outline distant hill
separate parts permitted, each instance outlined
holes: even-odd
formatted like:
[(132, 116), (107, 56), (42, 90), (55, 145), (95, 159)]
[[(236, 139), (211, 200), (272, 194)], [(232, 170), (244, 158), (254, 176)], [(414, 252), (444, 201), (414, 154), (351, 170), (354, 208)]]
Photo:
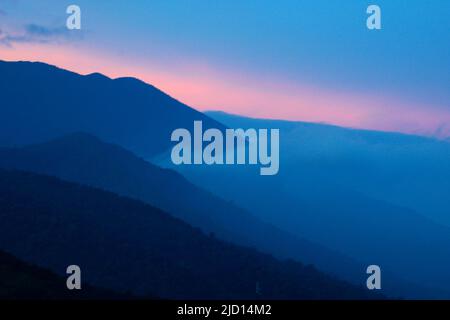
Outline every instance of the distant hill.
[(42, 63), (0, 61), (0, 94), (2, 98), (0, 113), (0, 146), (13, 146), (45, 141), (66, 134), (78, 131), (84, 131), (95, 135), (106, 141), (116, 143), (145, 157), (149, 157), (161, 152), (170, 146), (170, 133), (177, 128), (191, 127), (194, 120), (202, 120), (204, 127), (224, 128), (222, 125), (174, 99), (154, 87), (134, 78), (125, 78), (111, 79), (98, 73), (84, 76)]
[(293, 121), (248, 118), (219, 112), (209, 112), (205, 114), (230, 127), (280, 128), (281, 132), (281, 155), (282, 167), (293, 176), (302, 176), (304, 180), (312, 177), (327, 184), (333, 183), (348, 189), (356, 190), (368, 196), (389, 202), (396, 205), (409, 208), (439, 223), (450, 226), (450, 155), (450, 145), (449, 141), (399, 133), (354, 129), (322, 124)]
[(56, 176), (62, 179), (96, 187), (123, 195), (141, 200), (166, 211), (188, 223), (220, 238), (239, 244), (251, 246), (280, 258), (291, 258), (307, 263), (314, 264), (323, 270), (358, 284), (365, 282), (364, 266), (346, 257), (297, 236), (292, 235), (260, 220), (246, 211), (192, 184), (175, 171), (158, 167), (136, 156), (132, 153), (116, 145), (105, 143), (90, 134), (76, 133), (45, 143), (18, 148), (0, 148), (0, 168), (18, 169)]
[(7, 253), (0, 251), (0, 300), (6, 300), (35, 299), (125, 299), (131, 299), (130, 295), (112, 293), (112, 291), (95, 288), (89, 285), (83, 284), (81, 290), (68, 290), (66, 286), (66, 278), (60, 276), (50, 271), (24, 262)]
[[(226, 298), (301, 299), (368, 298), (372, 295), (365, 289), (358, 288), (325, 275), (311, 267), (292, 261), (280, 261), (254, 250), (222, 242), (149, 205), (104, 191), (62, 181), (51, 177), (22, 172), (0, 170), (0, 247), (20, 258), (58, 272), (75, 263), (81, 267), (84, 279), (95, 286), (110, 288), (120, 292), (127, 291), (137, 295), (146, 295), (150, 293), (163, 298)], [(258, 281), (262, 294), (256, 294), (255, 286)]]

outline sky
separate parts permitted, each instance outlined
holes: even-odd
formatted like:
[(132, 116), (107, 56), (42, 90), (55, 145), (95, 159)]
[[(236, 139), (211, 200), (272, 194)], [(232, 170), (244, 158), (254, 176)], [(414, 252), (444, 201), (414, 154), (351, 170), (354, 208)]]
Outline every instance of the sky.
[[(260, 0), (178, 0), (125, 1), (119, 0), (38, 0), (0, 0), (0, 59), (11, 61), (21, 60), (45, 62), (83, 74), (101, 72), (111, 77), (134, 76), (154, 85), (179, 100), (199, 110), (220, 110), (247, 116), (328, 123), (350, 127), (403, 132), (446, 137), (450, 137), (450, 0), (347, 0), (282, 0), (278, 1)], [(76, 3), (81, 9), (81, 30), (66, 30), (66, 7)], [(367, 8), (371, 3), (381, 7), (382, 30), (369, 30), (366, 26)]]

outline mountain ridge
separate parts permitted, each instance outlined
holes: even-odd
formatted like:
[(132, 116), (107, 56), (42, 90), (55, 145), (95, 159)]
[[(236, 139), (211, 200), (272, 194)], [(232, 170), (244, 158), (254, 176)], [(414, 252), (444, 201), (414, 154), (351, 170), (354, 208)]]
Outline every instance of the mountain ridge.
[[(84, 279), (94, 285), (120, 291), (127, 291), (137, 295), (148, 295), (150, 291), (161, 298), (245, 299), (309, 299), (382, 298), (379, 294), (365, 290), (322, 274), (314, 268), (289, 260), (281, 261), (255, 250), (226, 243), (209, 236), (160, 210), (142, 202), (97, 189), (63, 181), (56, 178), (38, 174), (0, 169), (0, 217), (4, 223), (0, 225), (0, 249), (6, 250), (27, 261), (56, 271), (65, 269), (68, 263), (76, 263), (81, 267)], [(256, 294), (255, 285), (259, 280), (263, 290)]]
[[(386, 269), (414, 282), (448, 292), (449, 275), (446, 271), (446, 266), (450, 266), (450, 239), (448, 209), (450, 205), (450, 146), (445, 142), (427, 138), (398, 134), (385, 134), (381, 132), (358, 131), (320, 125), (272, 121), (230, 116), (221, 113), (217, 115), (208, 114), (229, 127), (246, 129), (280, 128), (280, 172), (276, 176), (262, 178), (255, 174), (250, 167), (192, 166), (174, 166), (168, 157), (157, 159), (159, 165), (177, 170), (197, 185), (234, 202), (239, 206), (281, 229), (304, 237), (356, 259), (370, 263), (376, 261)], [(407, 290), (402, 296), (408, 296), (408, 292), (421, 297), (424, 291)]]
[[(161, 168), (135, 155), (131, 152), (119, 146), (103, 142), (91, 134), (79, 132), (44, 143), (11, 149), (0, 148), (0, 168), (17, 169), (55, 176), (65, 180), (99, 188), (143, 201), (159, 208), (207, 232), (212, 232), (221, 239), (253, 247), (281, 258), (290, 258), (316, 265), (321, 269), (325, 267), (327, 271), (346, 276), (344, 279), (359, 283), (363, 282), (365, 275), (359, 271), (364, 268), (359, 263), (307, 240), (282, 231), (257, 218), (250, 213), (237, 207), (232, 203), (199, 188), (192, 184), (180, 174), (170, 169)], [(337, 273), (332, 266), (343, 271)], [(177, 201), (172, 201), (175, 194)], [(347, 266), (337, 268), (338, 265)], [(268, 239), (267, 234), (272, 235)]]
[[(46, 141), (67, 134), (78, 131), (90, 132), (108, 142), (112, 142), (121, 145), (143, 157), (150, 157), (169, 149), (171, 132), (177, 128), (190, 126), (195, 120), (201, 120), (205, 127), (224, 129), (223, 125), (175, 99), (157, 88), (138, 79), (127, 77), (112, 79), (97, 73), (84, 75), (39, 62), (6, 62), (0, 60), (0, 91), (3, 100), (0, 112), (0, 146), (17, 146)], [(103, 121), (107, 115), (109, 121)], [(22, 94), (26, 90), (27, 94)]]

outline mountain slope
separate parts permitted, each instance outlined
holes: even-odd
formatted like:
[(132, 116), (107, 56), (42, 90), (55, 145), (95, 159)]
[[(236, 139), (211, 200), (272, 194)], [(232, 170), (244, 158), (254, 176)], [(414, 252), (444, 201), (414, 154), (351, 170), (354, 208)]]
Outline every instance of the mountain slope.
[[(369, 298), (368, 291), (357, 288), (324, 275), (313, 268), (291, 261), (282, 262), (253, 250), (228, 244), (207, 236), (179, 220), (149, 205), (107, 192), (62, 181), (51, 177), (22, 172), (0, 170), (0, 247), (27, 261), (58, 271), (65, 270), (66, 265), (75, 263), (81, 267), (85, 280), (94, 285), (121, 291), (129, 291), (138, 295), (146, 295), (151, 292), (163, 298), (265, 298), (269, 299), (290, 298), (296, 299), (333, 298)], [(261, 295), (254, 294), (256, 281), (261, 284)]]
[[(330, 126), (244, 118), (233, 116), (208, 114), (232, 128), (280, 128), (280, 172), (277, 176), (263, 177), (252, 166), (172, 166), (170, 160), (159, 164), (175, 168), (192, 182), (229, 200), (278, 227), (343, 253), (368, 264), (377, 264), (409, 281), (450, 292), (450, 275), (447, 271), (450, 267), (450, 228), (437, 223), (410, 209), (365, 193), (366, 189), (352, 187), (354, 175), (369, 176), (365, 183), (389, 189), (389, 184), (376, 184), (384, 170), (366, 171), (367, 166), (377, 159), (369, 154), (365, 157), (343, 142), (350, 137), (356, 141), (366, 141), (364, 151), (370, 143), (376, 150), (384, 137), (383, 133), (367, 132), (362, 136), (352, 130)], [(422, 138), (387, 133), (392, 147), (409, 140), (416, 141)], [(415, 172), (410, 172), (405, 181), (417, 186)], [(408, 290), (416, 297), (423, 297), (423, 290)], [(437, 190), (426, 185), (422, 190), (424, 195)], [(413, 156), (410, 162), (405, 158), (405, 169), (415, 161)], [(387, 158), (394, 154), (387, 151), (383, 155)], [(406, 155), (408, 150), (402, 149)], [(389, 178), (389, 173), (383, 177)], [(441, 179), (436, 175), (436, 181)]]
[(171, 131), (177, 128), (191, 127), (194, 120), (202, 120), (204, 127), (213, 127), (222, 128), (222, 125), (172, 98), (152, 86), (133, 78), (121, 78), (113, 80), (99, 74), (84, 76), (42, 63), (0, 61), (0, 95), (2, 99), (2, 106), (0, 110), (0, 146), (13, 146), (45, 141), (69, 133), (80, 131), (89, 132), (109, 142), (120, 144), (142, 156), (149, 157), (169, 148)]
[(365, 266), (337, 253), (299, 237), (290, 234), (263, 222), (251, 214), (224, 200), (191, 184), (182, 176), (173, 170), (163, 169), (139, 158), (130, 152), (118, 146), (105, 143), (90, 134), (76, 133), (46, 143), (11, 149), (0, 148), (0, 168), (18, 169), (56, 176), (62, 179), (96, 187), (141, 200), (162, 209), (194, 226), (201, 228), (206, 232), (212, 232), (218, 237), (235, 243), (253, 247), (281, 258), (291, 258), (317, 266), (321, 269), (355, 283), (364, 283), (366, 275), (364, 272)]
[(116, 294), (108, 290), (98, 289), (83, 283), (81, 290), (68, 290), (66, 287), (66, 279), (48, 270), (43, 269), (24, 262), (7, 253), (0, 251), (0, 300), (6, 300), (29, 299), (130, 299), (132, 296)]

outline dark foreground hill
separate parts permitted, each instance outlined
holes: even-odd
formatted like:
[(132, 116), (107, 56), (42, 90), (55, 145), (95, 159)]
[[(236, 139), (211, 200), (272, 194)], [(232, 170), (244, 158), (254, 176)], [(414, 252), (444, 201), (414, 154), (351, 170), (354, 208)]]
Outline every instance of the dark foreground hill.
[(66, 279), (48, 270), (28, 264), (7, 253), (0, 251), (0, 299), (5, 300), (28, 299), (131, 299), (131, 296), (118, 294), (108, 290), (100, 289), (95, 288), (89, 285), (83, 285), (81, 290), (68, 290), (66, 287)]
[[(128, 291), (137, 295), (151, 295), (166, 298), (233, 298), (299, 299), (370, 298), (369, 292), (324, 275), (313, 267), (290, 261), (283, 262), (256, 251), (222, 242), (149, 205), (110, 193), (62, 181), (51, 177), (21, 172), (0, 170), (0, 249), (5, 250), (26, 261), (60, 272), (70, 264), (79, 264), (86, 281), (96, 286), (108, 288), (121, 292)], [(261, 295), (256, 294), (256, 283), (261, 287)]]

